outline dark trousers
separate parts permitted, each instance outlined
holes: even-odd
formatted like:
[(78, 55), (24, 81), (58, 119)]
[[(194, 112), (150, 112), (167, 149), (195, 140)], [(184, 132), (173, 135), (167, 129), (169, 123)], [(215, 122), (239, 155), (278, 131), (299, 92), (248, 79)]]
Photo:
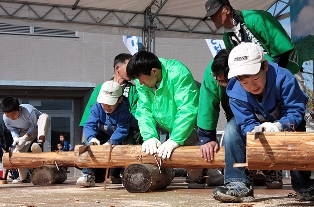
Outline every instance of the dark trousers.
[[(290, 171), (292, 188), (297, 191), (302, 193), (303, 191), (310, 190), (314, 190), (310, 188), (314, 188), (314, 180), (310, 178), (311, 174), (311, 171), (306, 171), (292, 170)], [(305, 128), (306, 121), (305, 123), (304, 119), (295, 131), (301, 131), (305, 132), (306, 130), (306, 126)]]
[[(82, 171), (85, 174), (95, 175), (95, 180), (97, 183), (102, 182), (105, 180), (106, 169), (100, 168), (83, 168)], [(119, 143), (121, 145), (132, 145), (136, 144), (135, 136), (138, 132), (138, 128), (130, 128), (128, 136), (125, 138), (123, 142)], [(103, 132), (99, 132), (96, 137), (100, 142), (100, 144), (103, 144), (109, 140), (110, 140), (110, 136), (106, 134)], [(109, 171), (109, 176), (118, 177), (120, 177), (120, 174), (123, 173), (124, 168), (111, 168)]]

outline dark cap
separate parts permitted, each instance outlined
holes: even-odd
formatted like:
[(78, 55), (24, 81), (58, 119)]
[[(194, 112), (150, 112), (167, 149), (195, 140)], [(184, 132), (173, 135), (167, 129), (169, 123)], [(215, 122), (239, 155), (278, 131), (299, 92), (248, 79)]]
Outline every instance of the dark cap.
[(204, 22), (208, 17), (209, 17), (215, 14), (222, 6), (226, 5), (230, 5), (230, 4), (229, 0), (208, 0), (205, 5), (205, 8), (207, 13), (203, 19)]

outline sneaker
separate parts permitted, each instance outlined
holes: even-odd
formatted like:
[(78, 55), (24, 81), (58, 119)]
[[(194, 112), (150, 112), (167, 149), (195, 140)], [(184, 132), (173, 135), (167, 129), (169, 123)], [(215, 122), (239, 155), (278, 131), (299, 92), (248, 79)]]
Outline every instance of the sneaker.
[(264, 172), (265, 178), (265, 184), (268, 189), (281, 189), (283, 187), (282, 176), (282, 171), (280, 170), (272, 170)]
[(36, 142), (38, 143), (34, 142), (31, 147), (31, 151), (34, 153), (38, 153), (43, 152), (43, 143), (41, 142)]
[(76, 185), (83, 187), (94, 187), (95, 185), (95, 177), (94, 175), (84, 174), (80, 177), (79, 177), (76, 183)]
[(217, 200), (223, 202), (251, 202), (255, 200), (252, 186), (246, 183), (240, 182), (231, 182), (229, 183), (228, 183), (223, 186), (216, 187), (213, 192), (213, 198)]
[(208, 174), (207, 173), (207, 169), (203, 169), (200, 176), (195, 180), (190, 180), (190, 182), (188, 184), (188, 188), (191, 189), (200, 189), (205, 187), (206, 182), (206, 178)]
[(23, 180), (20, 179), (20, 177), (17, 178), (12, 181), (12, 184), (27, 183), (31, 183), (31, 179), (30, 174), (27, 174), (27, 177)]
[(303, 190), (298, 190), (294, 189), (294, 191), (295, 191), (298, 198), (299, 199), (301, 200), (312, 201), (314, 200), (314, 189), (311, 188), (306, 190), (305, 189)]
[(216, 169), (208, 169), (208, 176), (206, 180), (206, 181), (207, 186), (220, 186), (224, 184), (224, 176), (220, 170)]

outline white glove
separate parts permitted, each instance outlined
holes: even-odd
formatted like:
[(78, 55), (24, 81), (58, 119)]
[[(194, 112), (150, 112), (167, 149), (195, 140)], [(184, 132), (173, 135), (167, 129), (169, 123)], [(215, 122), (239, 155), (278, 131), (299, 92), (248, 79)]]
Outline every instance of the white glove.
[(265, 122), (260, 125), (261, 128), (262, 126), (263, 131), (266, 132), (278, 132), (282, 131), (282, 125), (278, 122), (271, 123), (269, 122)]
[(15, 147), (18, 143), (18, 141), (19, 137), (14, 137), (13, 140), (12, 146)]
[(161, 145), (161, 142), (156, 138), (151, 138), (143, 142), (142, 147), (142, 151), (145, 152), (147, 153), (145, 154), (150, 154), (152, 155), (157, 152), (157, 148)]
[(111, 145), (110, 144), (109, 142), (106, 142), (102, 145), (107, 146)]
[(180, 146), (175, 142), (170, 139), (169, 139), (161, 145), (157, 150), (158, 156), (164, 159), (166, 158), (170, 158), (172, 151), (176, 148)]
[(89, 143), (93, 143), (95, 145), (100, 145), (100, 141), (96, 138), (92, 138), (89, 142)]
[(20, 137), (15, 141), (16, 145), (16, 147), (19, 151), (20, 150), (26, 145), (26, 140), (28, 137), (28, 136), (26, 133), (24, 136)]

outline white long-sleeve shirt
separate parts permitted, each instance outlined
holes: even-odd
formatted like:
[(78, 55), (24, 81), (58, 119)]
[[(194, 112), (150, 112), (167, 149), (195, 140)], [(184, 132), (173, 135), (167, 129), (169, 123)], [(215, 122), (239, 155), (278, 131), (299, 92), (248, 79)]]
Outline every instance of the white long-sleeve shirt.
[(37, 127), (37, 122), (39, 117), (42, 113), (30, 104), (20, 104), (21, 108), (19, 117), (15, 120), (12, 120), (8, 118), (4, 113), (3, 116), (3, 120), (8, 130), (10, 130), (12, 137), (19, 137), (20, 135), (19, 131), (22, 129), (29, 128), (27, 132), (27, 134), (28, 134), (32, 135), (34, 131), (38, 126)]

